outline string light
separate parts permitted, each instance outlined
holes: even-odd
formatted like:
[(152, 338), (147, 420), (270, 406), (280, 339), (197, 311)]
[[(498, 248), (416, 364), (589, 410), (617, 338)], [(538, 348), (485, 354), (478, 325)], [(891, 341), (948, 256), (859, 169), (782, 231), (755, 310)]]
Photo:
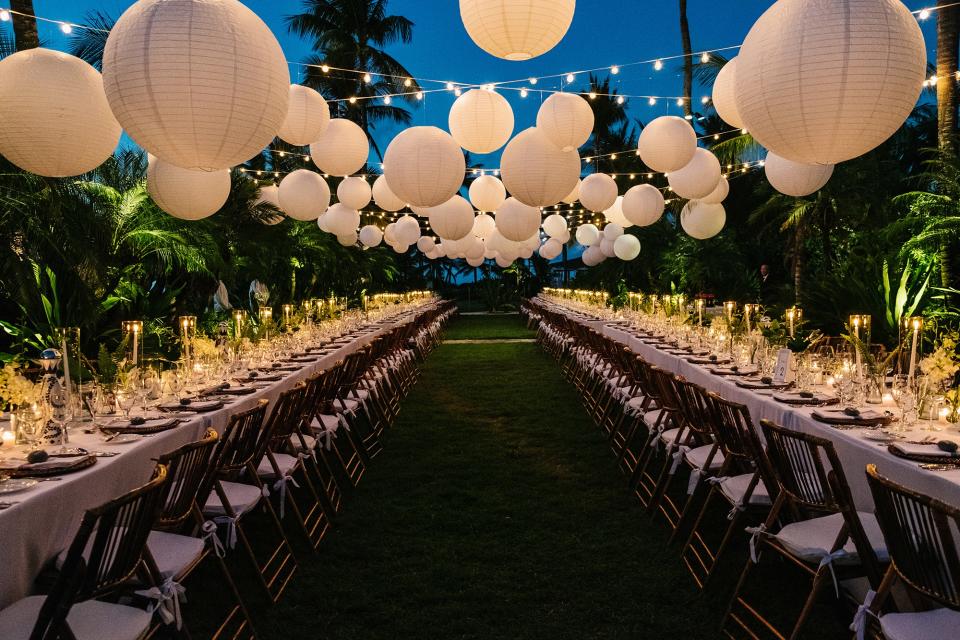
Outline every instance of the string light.
[(383, 99), (383, 103), (386, 105), (390, 105), (392, 100), (391, 101), (391, 97), (389, 95), (385, 95)]
[(703, 96), (701, 99), (701, 103), (705, 105), (709, 103), (710, 99), (708, 96)]
[(680, 107), (684, 106), (685, 102), (683, 98), (678, 98), (676, 102), (677, 106), (681, 106)]
[(925, 20), (929, 18), (931, 14), (931, 13), (930, 9), (926, 9), (926, 8), (919, 11), (918, 16), (919, 20)]
[(701, 56), (701, 62), (704, 63), (708, 63), (710, 60), (710, 53), (708, 52), (704, 52)]
[(525, 98), (528, 96), (528, 92), (526, 88), (522, 88), (520, 92), (520, 96), (521, 98)]
[(363, 77), (363, 81), (368, 84), (372, 81), (372, 77), (370, 73), (365, 73)]
[(406, 78), (403, 83), (404, 86), (407, 87), (411, 87), (412, 85), (412, 79), (410, 78)]
[(613, 65), (610, 69), (611, 74), (615, 75), (619, 74), (620, 69), (619, 66)]
[(648, 101), (648, 103), (651, 107), (652, 106), (656, 105), (656, 99), (652, 97), (650, 97)]
[(575, 79), (575, 75), (569, 72), (566, 76), (566, 82), (569, 84), (573, 83)]
[(328, 73), (330, 69), (328, 65), (324, 64), (320, 66), (323, 73)]
[(621, 105), (623, 104), (625, 100), (623, 96), (618, 96), (616, 101), (617, 103), (617, 104)]
[(462, 93), (461, 89), (458, 86), (454, 91), (455, 96), (459, 97)]
[(597, 94), (595, 92), (591, 91), (588, 95), (591, 100), (595, 99), (597, 96)]
[(6, 22), (10, 20), (10, 13), (8, 10), (4, 9), (5, 10), (0, 10), (0, 21)]
[(656, 60), (654, 64), (654, 68), (657, 72), (663, 69), (663, 64), (662, 60)]
[(538, 79), (534, 77), (532, 77), (528, 79), (529, 84), (534, 85), (536, 85), (538, 81)]

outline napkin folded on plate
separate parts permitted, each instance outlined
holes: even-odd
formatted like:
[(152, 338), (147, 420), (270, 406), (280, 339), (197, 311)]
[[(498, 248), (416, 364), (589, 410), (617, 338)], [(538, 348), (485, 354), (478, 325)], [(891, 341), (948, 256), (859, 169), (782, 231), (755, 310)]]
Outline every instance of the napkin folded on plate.
[(712, 360), (708, 357), (688, 357), (687, 361), (694, 364), (711, 365), (720, 365), (725, 364), (730, 362), (730, 357), (719, 357), (716, 359)]
[(113, 419), (100, 424), (100, 427), (108, 431), (112, 428), (116, 428), (129, 429), (133, 428), (150, 429), (160, 428), (173, 425), (179, 419), (166, 415), (147, 418), (143, 424), (133, 424), (126, 418)]
[(746, 367), (738, 368), (735, 370), (731, 367), (708, 367), (708, 370), (715, 375), (726, 376), (745, 376), (757, 374), (757, 369), (754, 367)]
[(160, 409), (168, 411), (179, 411), (202, 412), (214, 410), (223, 407), (223, 402), (219, 400), (193, 400), (190, 404), (183, 405), (178, 402), (173, 402), (160, 405)]
[(817, 409), (812, 412), (812, 416), (816, 419), (827, 422), (856, 424), (863, 422), (873, 422), (881, 420), (889, 416), (885, 413), (871, 409), (866, 409), (860, 410), (859, 414), (855, 416), (851, 416), (846, 414), (843, 409), (835, 409), (831, 410), (827, 409)]
[(928, 444), (921, 444), (902, 442), (896, 442), (889, 445), (894, 449), (907, 456), (934, 456), (948, 458), (958, 458), (958, 454), (944, 451), (938, 447), (936, 442), (932, 442)]
[(774, 399), (781, 402), (791, 404), (818, 404), (831, 402), (837, 399), (836, 396), (822, 393), (815, 393), (810, 397), (804, 397), (797, 393), (781, 393), (773, 394)]

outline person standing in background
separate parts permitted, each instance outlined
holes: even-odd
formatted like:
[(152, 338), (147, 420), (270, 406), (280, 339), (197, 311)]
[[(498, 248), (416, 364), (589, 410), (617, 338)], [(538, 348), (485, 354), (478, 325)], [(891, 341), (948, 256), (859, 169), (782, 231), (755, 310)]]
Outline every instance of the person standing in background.
[(769, 266), (766, 264), (761, 264), (759, 270), (760, 277), (758, 297), (758, 302), (763, 305), (769, 304), (772, 298), (773, 290), (773, 284), (770, 278)]

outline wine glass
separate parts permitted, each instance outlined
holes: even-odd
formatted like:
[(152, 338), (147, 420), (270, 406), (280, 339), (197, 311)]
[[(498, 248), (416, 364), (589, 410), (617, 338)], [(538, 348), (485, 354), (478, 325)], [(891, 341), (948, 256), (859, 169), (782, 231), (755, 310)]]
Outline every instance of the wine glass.
[(137, 393), (135, 385), (131, 382), (120, 386), (115, 393), (118, 406), (124, 413), (125, 418), (129, 421), (131, 409), (136, 405), (137, 397)]
[(74, 408), (68, 400), (66, 389), (62, 386), (58, 384), (54, 384), (51, 388), (48, 398), (50, 409), (50, 419), (58, 426), (58, 436), (60, 447), (57, 453), (68, 453), (67, 445), (69, 441), (67, 430), (67, 425), (72, 418)]

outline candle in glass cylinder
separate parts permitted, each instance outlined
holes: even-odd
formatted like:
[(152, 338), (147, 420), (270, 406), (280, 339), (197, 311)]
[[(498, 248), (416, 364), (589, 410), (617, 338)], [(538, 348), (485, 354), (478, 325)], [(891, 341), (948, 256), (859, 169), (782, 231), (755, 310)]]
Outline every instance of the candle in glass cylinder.
[[(849, 325), (858, 344), (860, 340), (860, 332), (864, 317), (858, 314), (854, 314), (849, 316)], [(862, 365), (860, 349), (856, 343), (855, 348), (856, 368), (858, 377), (862, 379)]]
[(143, 330), (143, 321), (135, 320), (122, 321), (121, 329), (123, 333), (130, 336), (131, 342), (131, 362), (133, 366), (137, 366), (139, 359), (139, 336)]
[(801, 312), (798, 307), (794, 306), (786, 310), (786, 316), (788, 324), (788, 328), (789, 336), (791, 339), (795, 337), (796, 325), (799, 323)]
[(743, 306), (745, 324), (747, 333), (750, 334), (752, 330), (751, 323), (751, 317), (757, 305), (748, 303)]
[(728, 325), (732, 328), (732, 320), (733, 314), (736, 308), (736, 302), (732, 301), (727, 301), (724, 305), (727, 317)]
[(698, 323), (701, 328), (703, 325), (703, 314), (705, 302), (703, 298), (697, 298), (695, 301), (695, 305), (697, 310), (698, 316)]
[(259, 317), (262, 325), (264, 329), (264, 338), (269, 340), (269, 334), (270, 324), (272, 320), (272, 307), (261, 307), (259, 310)]
[(284, 325), (287, 331), (291, 331), (291, 316), (293, 309), (293, 305), (289, 304), (283, 304), (282, 307), (283, 317), (284, 321)]
[(238, 309), (233, 312), (235, 338), (239, 340), (242, 336), (246, 315), (246, 311)]
[(917, 356), (917, 346), (919, 334), (922, 324), (922, 318), (918, 317), (914, 317), (909, 320), (912, 331), (911, 344), (911, 354), (908, 375), (908, 379), (911, 385), (914, 379)]

